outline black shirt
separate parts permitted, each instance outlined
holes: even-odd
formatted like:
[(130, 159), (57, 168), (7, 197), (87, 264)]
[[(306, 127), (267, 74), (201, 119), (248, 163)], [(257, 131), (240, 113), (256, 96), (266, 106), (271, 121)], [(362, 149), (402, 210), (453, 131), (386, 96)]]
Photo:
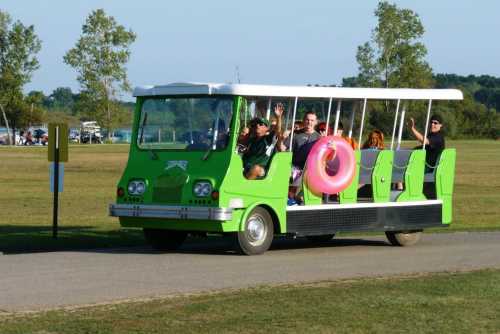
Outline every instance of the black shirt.
[(430, 132), (427, 137), (429, 144), (425, 145), (426, 155), (426, 161), (428, 168), (435, 166), (439, 157), (441, 153), (445, 147), (445, 140), (443, 135), (439, 132), (434, 132), (436, 133)]

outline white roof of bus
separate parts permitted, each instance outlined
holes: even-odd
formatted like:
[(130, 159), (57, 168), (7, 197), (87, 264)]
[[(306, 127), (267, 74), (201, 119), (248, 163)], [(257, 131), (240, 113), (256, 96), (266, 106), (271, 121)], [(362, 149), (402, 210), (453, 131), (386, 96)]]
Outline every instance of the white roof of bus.
[(280, 97), (319, 98), (352, 99), (400, 100), (462, 100), (463, 96), (462, 91), (455, 89), (419, 89), (397, 88), (357, 88), (335, 87), (295, 86), (265, 85), (243, 84), (199, 83), (172, 83), (172, 84), (156, 86), (142, 86), (134, 89), (133, 96), (203, 95), (224, 95)]

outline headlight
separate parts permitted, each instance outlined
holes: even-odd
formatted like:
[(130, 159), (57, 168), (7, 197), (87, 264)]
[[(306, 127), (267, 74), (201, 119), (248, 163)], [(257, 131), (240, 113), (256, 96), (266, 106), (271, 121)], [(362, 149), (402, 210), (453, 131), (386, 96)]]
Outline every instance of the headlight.
[(211, 183), (206, 181), (201, 181), (203, 182), (199, 182), (195, 183), (193, 190), (194, 194), (198, 197), (204, 197), (209, 196), (212, 190), (212, 186)]
[(127, 188), (129, 194), (132, 195), (141, 195), (145, 192), (146, 186), (144, 181), (140, 180), (132, 180), (134, 181), (130, 181)]

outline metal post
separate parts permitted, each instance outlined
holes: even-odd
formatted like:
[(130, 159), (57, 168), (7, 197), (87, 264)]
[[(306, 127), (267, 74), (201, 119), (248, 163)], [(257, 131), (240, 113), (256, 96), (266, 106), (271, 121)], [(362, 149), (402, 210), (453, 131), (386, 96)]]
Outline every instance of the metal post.
[(326, 127), (326, 133), (328, 134), (330, 118), (332, 103), (333, 99), (334, 98), (330, 97), (329, 102), (327, 114)]
[(339, 116), (340, 118), (341, 104), (342, 100), (339, 100), (337, 104), (336, 115), (335, 123), (334, 128), (334, 134), (335, 136), (338, 130)]
[(364, 124), (365, 114), (366, 113), (367, 99), (365, 98), (364, 100), (362, 114), (360, 127), (359, 140), (360, 146), (362, 142), (362, 137)]
[(399, 150), (400, 148), (401, 141), (402, 137), (402, 132), (404, 124), (404, 121), (406, 109), (406, 105), (404, 103), (403, 106), (401, 114), (399, 129), (398, 133), (398, 137), (397, 148), (395, 149)]
[(290, 144), (289, 149), (290, 153), (292, 151), (293, 139), (294, 131), (294, 127), (296, 115), (298, 101), (298, 97), (295, 97), (294, 108), (293, 113), (292, 124), (292, 128), (290, 136)]
[(425, 127), (424, 137), (423, 140), (422, 149), (425, 149), (425, 142), (427, 137), (429, 121), (431, 108), (432, 106), (432, 101), (430, 98), (429, 101), (427, 113)]
[(398, 116), (399, 112), (400, 103), (400, 99), (398, 99), (397, 102), (397, 104), (395, 116), (393, 127), (392, 135), (391, 140), (391, 144), (390, 148), (392, 151), (393, 147), (395, 134), (397, 123)]
[(271, 109), (272, 97), (269, 97), (268, 102), (267, 108), (266, 119), (269, 120), (270, 120)]
[(350, 123), (350, 127), (348, 135), (348, 138), (351, 138), (352, 136), (353, 129), (354, 123), (354, 121), (355, 111), (353, 107), (352, 109)]
[[(288, 106), (288, 112), (286, 113), (285, 130), (285, 132), (288, 128), (290, 115), (290, 111), (292, 103), (292, 99), (289, 99)], [(292, 129), (293, 131), (294, 124), (292, 125)]]
[(59, 182), (59, 126), (55, 126), (55, 138), (54, 161), (54, 178), (53, 182), (54, 186), (54, 193), (53, 214), (53, 227), (52, 232), (54, 239), (57, 239), (58, 225), (58, 204)]
[(244, 127), (247, 127), (247, 122), (248, 106), (248, 100), (247, 102), (245, 98), (244, 118)]

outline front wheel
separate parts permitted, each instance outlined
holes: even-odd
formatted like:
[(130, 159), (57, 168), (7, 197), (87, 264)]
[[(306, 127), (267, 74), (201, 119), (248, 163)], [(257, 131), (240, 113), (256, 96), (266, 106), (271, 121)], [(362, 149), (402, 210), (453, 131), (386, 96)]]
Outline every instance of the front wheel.
[(273, 222), (271, 217), (268, 211), (260, 207), (256, 207), (251, 212), (247, 218), (244, 225), (244, 230), (234, 234), (235, 248), (239, 253), (247, 255), (256, 255), (261, 254), (268, 250), (272, 242), (274, 233)]
[(144, 236), (146, 240), (151, 246), (154, 250), (163, 251), (172, 251), (178, 249), (182, 244), (185, 240), (187, 236), (187, 232), (170, 230), (160, 229), (151, 229), (145, 228), (143, 230)]
[(422, 232), (420, 231), (403, 232), (399, 232), (387, 231), (386, 236), (390, 243), (394, 246), (410, 246), (414, 245), (420, 240)]

